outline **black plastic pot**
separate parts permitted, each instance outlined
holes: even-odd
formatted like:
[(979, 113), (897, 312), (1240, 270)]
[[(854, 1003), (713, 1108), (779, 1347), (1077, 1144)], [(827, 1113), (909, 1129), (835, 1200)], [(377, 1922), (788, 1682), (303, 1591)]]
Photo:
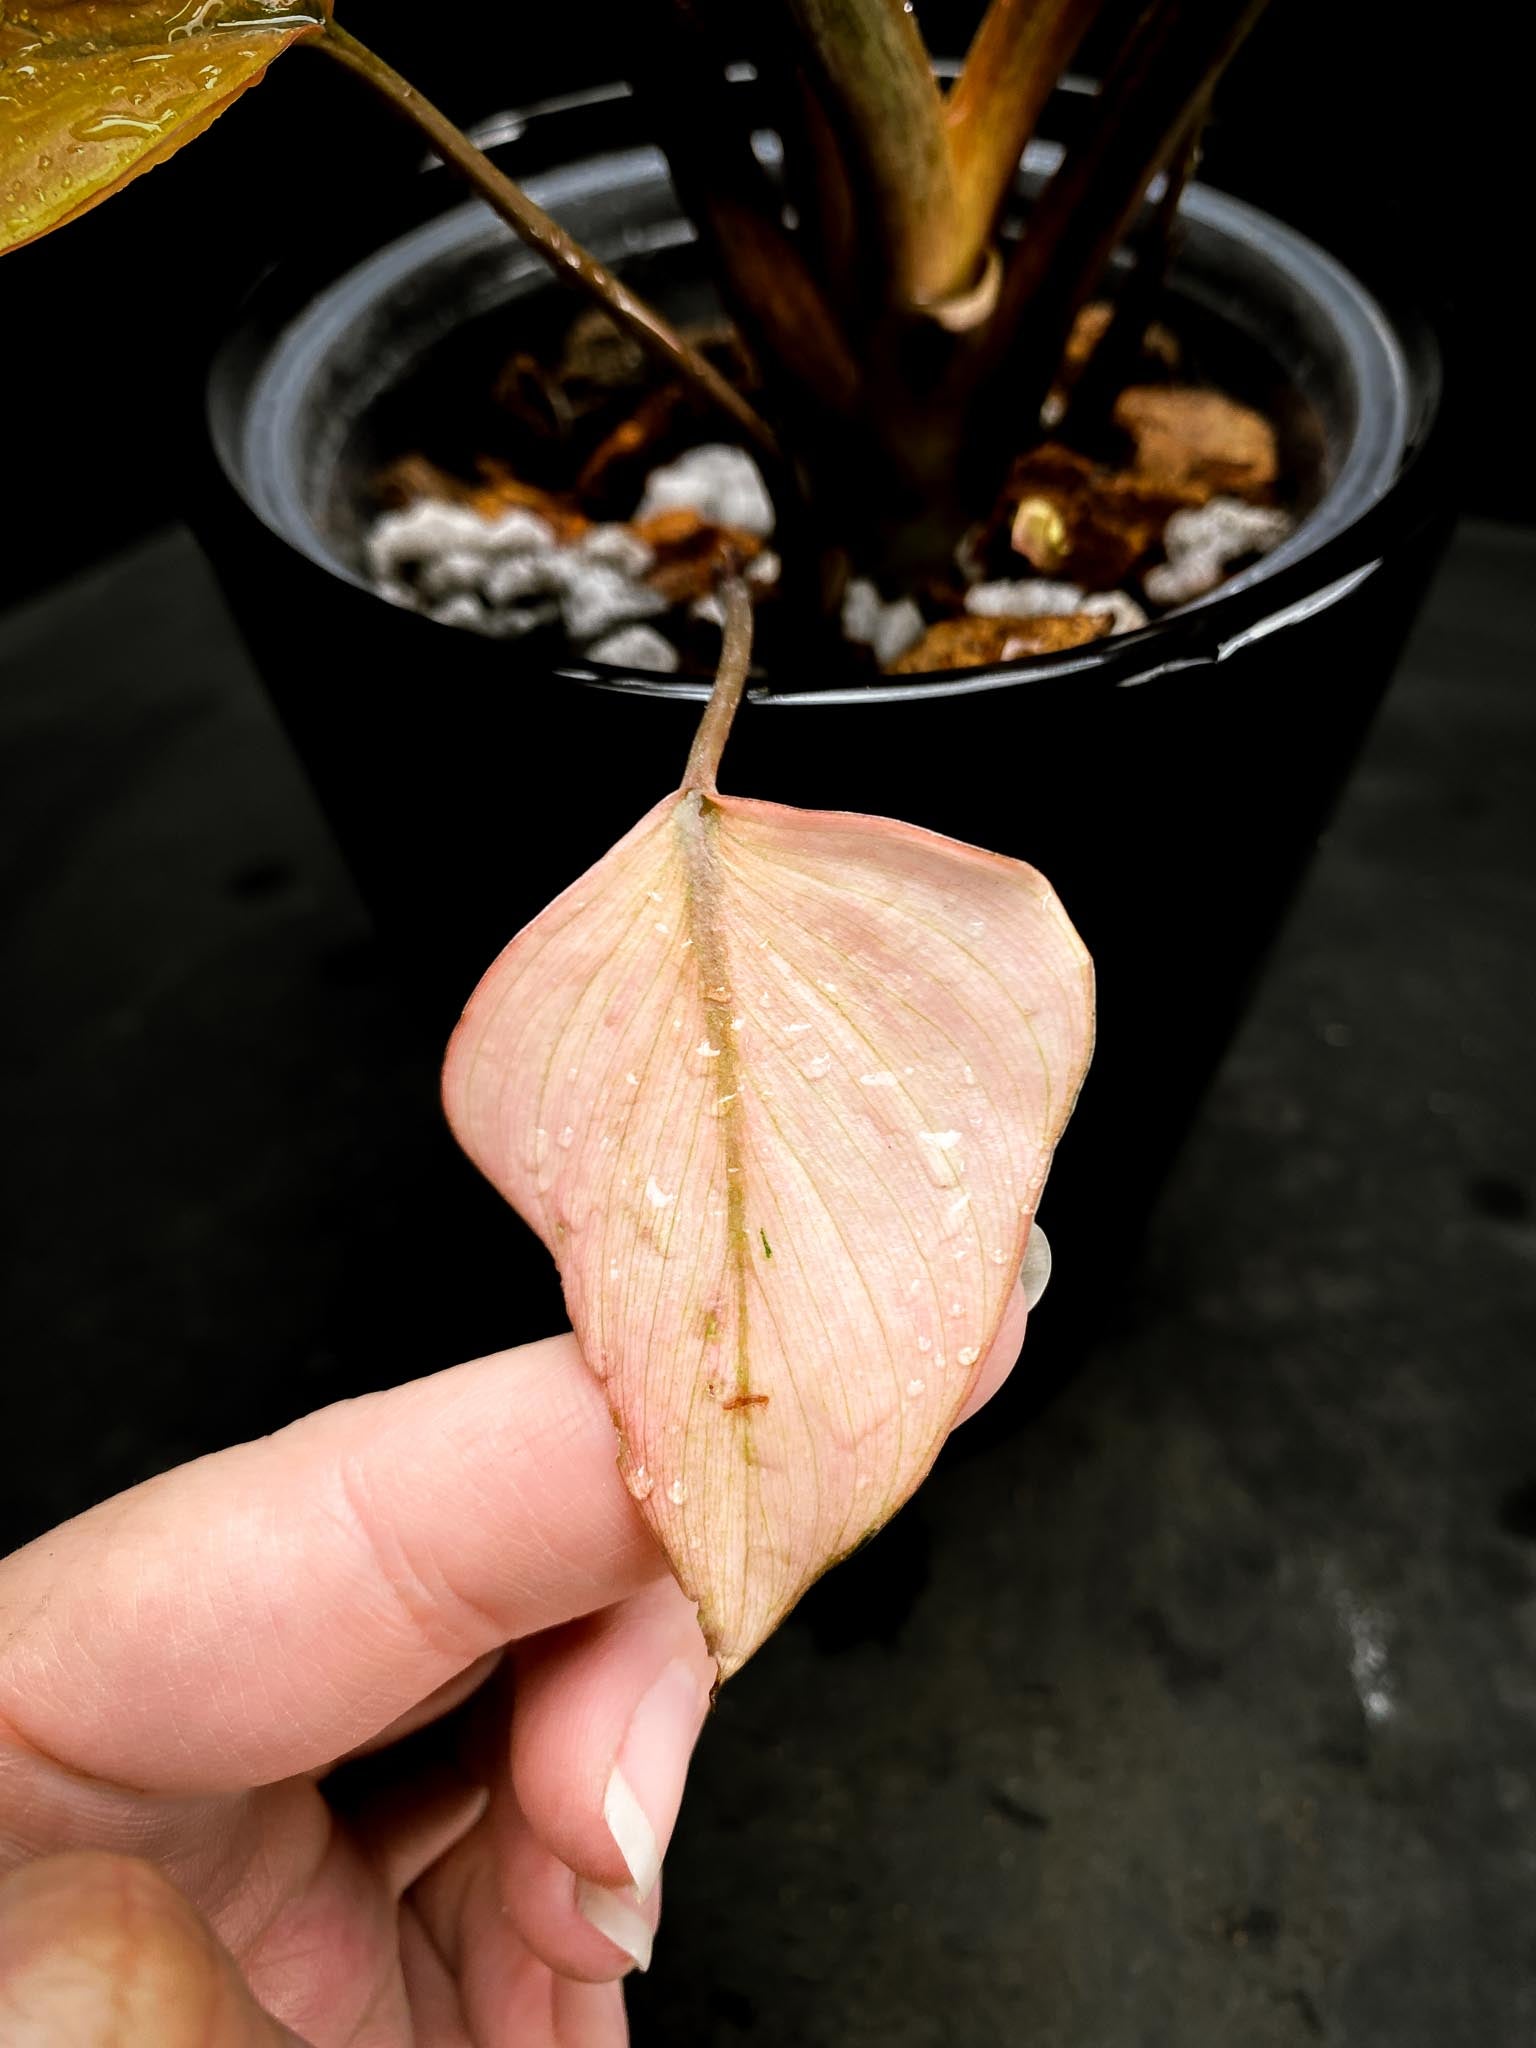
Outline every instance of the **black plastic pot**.
[[(1051, 1233), (1095, 1248), (1058, 1266), (1058, 1310), (1085, 1306), (1143, 1216), (1213, 1070), (1388, 679), (1445, 533), (1444, 486), (1431, 444), (1439, 397), (1434, 344), (1311, 244), (1248, 207), (1198, 186), (1187, 195), (1173, 315), (1231, 387), (1274, 412), (1315, 501), (1292, 540), (1210, 598), (1131, 637), (992, 670), (813, 692), (799, 675), (776, 675), (749, 699), (726, 757), (726, 786), (774, 800), (895, 815), (1031, 860), (1051, 877), (1097, 959), (1100, 1049), (1042, 1211)], [(438, 172), (391, 198), (377, 220), (265, 280), (215, 361), (208, 393), (213, 455), (197, 521), (233, 607), (364, 892), (445, 1028), (496, 949), (677, 779), (697, 714), (698, 687), (582, 665), (531, 669), (516, 650), (389, 607), (362, 582), (357, 507), (385, 404), (437, 349), (539, 314), (551, 289), (540, 266)], [(682, 315), (710, 305), (696, 246), (623, 88), (492, 123), (499, 159), (587, 243)], [(1025, 179), (1049, 168), (1050, 151), (1034, 151)]]

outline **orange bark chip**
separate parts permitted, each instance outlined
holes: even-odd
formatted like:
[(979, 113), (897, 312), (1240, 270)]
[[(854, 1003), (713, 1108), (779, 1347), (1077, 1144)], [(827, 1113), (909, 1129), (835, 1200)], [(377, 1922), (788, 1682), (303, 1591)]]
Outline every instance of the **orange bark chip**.
[(1200, 502), (1218, 493), (1254, 498), (1267, 496), (1277, 479), (1279, 467), (1275, 430), (1261, 414), (1215, 391), (1175, 386), (1131, 386), (1122, 392), (1114, 407), (1114, 420), (1135, 442), (1135, 467), (1142, 477), (1167, 488), (1200, 492)]
[(1067, 650), (1105, 636), (1113, 622), (1107, 614), (1070, 614), (1033, 617), (965, 617), (942, 621), (928, 628), (920, 641), (886, 667), (889, 674), (918, 674), (938, 670), (984, 666), (996, 662)]

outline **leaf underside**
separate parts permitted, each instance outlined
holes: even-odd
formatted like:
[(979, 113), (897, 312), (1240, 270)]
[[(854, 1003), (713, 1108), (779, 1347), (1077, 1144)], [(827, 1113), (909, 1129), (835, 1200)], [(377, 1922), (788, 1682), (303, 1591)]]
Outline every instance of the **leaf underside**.
[(110, 0), (32, 0), (0, 15), (0, 251), (20, 246), (79, 215), (200, 134), (295, 41), (320, 31), (324, 18), (315, 0), (139, 0), (139, 4), (110, 4)]
[(818, 1575), (886, 1521), (922, 1478), (974, 1383), (1019, 1271), (1036, 1201), (1091, 1053), (1092, 965), (1050, 887), (1029, 867), (904, 824), (688, 792), (667, 798), (511, 943), (476, 990), (448, 1052), (443, 1096), (459, 1142), (554, 1252), (585, 1358), (607, 1388), (625, 1477), (699, 1612), (723, 1678), (740, 1666)]

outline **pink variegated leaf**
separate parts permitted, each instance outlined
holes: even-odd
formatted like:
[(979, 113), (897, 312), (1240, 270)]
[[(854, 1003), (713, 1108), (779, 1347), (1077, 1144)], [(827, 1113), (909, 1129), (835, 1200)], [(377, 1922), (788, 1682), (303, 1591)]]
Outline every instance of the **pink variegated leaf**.
[(723, 1678), (740, 1666), (818, 1575), (881, 1526), (921, 1481), (973, 1386), (1019, 1272), (1037, 1199), (1091, 1053), (1092, 967), (1055, 894), (1031, 867), (903, 823), (720, 796), (712, 767), (650, 810), (626, 837), (511, 942), (474, 994), (447, 1055), (444, 1102), (461, 1145), (554, 1252), (584, 1356), (607, 1389), (624, 1476), (698, 1610)]

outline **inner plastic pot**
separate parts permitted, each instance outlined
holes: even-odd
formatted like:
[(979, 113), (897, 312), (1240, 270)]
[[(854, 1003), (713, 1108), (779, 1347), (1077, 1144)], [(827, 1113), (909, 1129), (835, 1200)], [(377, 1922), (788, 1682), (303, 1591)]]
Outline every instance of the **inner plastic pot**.
[[(997, 668), (819, 689), (797, 673), (769, 675), (750, 695), (724, 759), (724, 787), (779, 802), (892, 815), (1028, 860), (1050, 877), (1095, 956), (1099, 980), (1099, 1049), (1040, 1213), (1064, 1251), (1050, 1297), (1058, 1331), (1082, 1321), (1110, 1285), (1214, 1068), (1391, 672), (1445, 531), (1439, 459), (1429, 444), (1439, 396), (1433, 344), (1313, 245), (1258, 211), (1197, 185), (1186, 196), (1170, 313), (1229, 389), (1275, 412), (1309, 504), (1291, 539), (1208, 598), (1131, 635)], [(554, 286), (501, 225), (436, 172), (381, 200), (380, 217), (265, 279), (217, 356), (208, 388), (212, 447), (196, 524), (368, 901), (408, 962), (411, 984), (443, 1031), (498, 948), (678, 781), (703, 688), (576, 661), (548, 662), (390, 606), (366, 588), (358, 555), (363, 484), (413, 378), (429, 389), (434, 355), (521, 305), (546, 322)], [(627, 93), (618, 88), (495, 123), (498, 160), (589, 247), (684, 319), (714, 306), (701, 255)], [(508, 1282), (509, 1339), (548, 1326), (547, 1258), (530, 1244)], [(1027, 177), (1049, 169), (1050, 151), (1034, 150)]]

